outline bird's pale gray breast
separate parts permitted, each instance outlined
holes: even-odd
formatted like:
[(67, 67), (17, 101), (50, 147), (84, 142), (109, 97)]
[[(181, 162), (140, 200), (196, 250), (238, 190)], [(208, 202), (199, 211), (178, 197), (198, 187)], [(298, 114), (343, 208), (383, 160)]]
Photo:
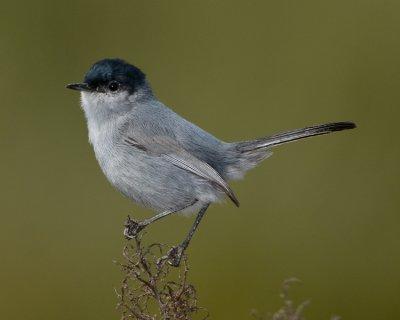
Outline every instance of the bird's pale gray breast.
[(192, 174), (181, 169), (166, 161), (161, 157), (150, 154), (140, 148), (136, 148), (126, 143), (126, 133), (121, 130), (117, 130), (113, 127), (104, 126), (92, 141), (96, 157), (105, 175), (112, 185), (126, 196), (141, 205), (147, 207), (154, 209), (155, 211), (174, 210), (186, 206), (194, 201), (197, 195), (201, 192), (215, 200), (214, 191), (205, 184), (195, 181), (196, 177)]

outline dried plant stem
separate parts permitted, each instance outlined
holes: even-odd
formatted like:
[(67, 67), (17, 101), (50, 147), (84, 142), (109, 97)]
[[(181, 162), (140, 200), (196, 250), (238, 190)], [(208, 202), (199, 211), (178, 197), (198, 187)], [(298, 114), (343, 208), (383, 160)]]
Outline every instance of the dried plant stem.
[(204, 319), (208, 318), (208, 313), (205, 309), (198, 306), (196, 291), (193, 285), (189, 284), (187, 279), (189, 270), (186, 255), (183, 257), (181, 267), (177, 269), (170, 266), (163, 253), (168, 251), (164, 245), (159, 244), (143, 245), (142, 240), (142, 236), (137, 236), (123, 248), (123, 262), (118, 263), (122, 270), (124, 275), (120, 289), (116, 291), (119, 301), (117, 307), (122, 313), (122, 320), (132, 319), (147, 320), (168, 319), (187, 320), (191, 319), (195, 316), (200, 319)]

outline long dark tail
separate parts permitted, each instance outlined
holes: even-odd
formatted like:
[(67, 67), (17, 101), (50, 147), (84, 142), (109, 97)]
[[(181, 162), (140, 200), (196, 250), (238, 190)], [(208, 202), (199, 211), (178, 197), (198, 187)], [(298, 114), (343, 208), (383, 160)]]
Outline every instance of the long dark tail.
[(291, 131), (285, 132), (262, 138), (250, 141), (246, 141), (237, 143), (236, 147), (238, 151), (244, 153), (254, 151), (260, 149), (268, 149), (275, 146), (313, 136), (327, 134), (332, 132), (339, 131), (356, 128), (355, 123), (351, 122), (336, 122), (334, 123), (330, 123), (308, 127)]

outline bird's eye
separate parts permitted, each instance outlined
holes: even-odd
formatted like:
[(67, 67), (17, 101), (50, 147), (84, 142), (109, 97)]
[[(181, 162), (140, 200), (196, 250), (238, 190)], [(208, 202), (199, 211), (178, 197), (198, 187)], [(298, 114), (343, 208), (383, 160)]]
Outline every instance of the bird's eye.
[(108, 84), (108, 89), (113, 92), (117, 91), (119, 88), (120, 84), (116, 81), (113, 81)]

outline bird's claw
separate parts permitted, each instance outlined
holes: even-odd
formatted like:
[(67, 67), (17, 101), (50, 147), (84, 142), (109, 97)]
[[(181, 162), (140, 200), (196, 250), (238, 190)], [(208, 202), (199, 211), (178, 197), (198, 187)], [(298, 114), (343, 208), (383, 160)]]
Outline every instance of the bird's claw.
[(145, 228), (145, 225), (142, 223), (132, 219), (131, 219), (129, 215), (124, 225), (125, 227), (123, 234), (129, 240), (135, 238), (139, 233), (139, 232)]
[(172, 247), (168, 252), (166, 258), (168, 259), (168, 263), (172, 266), (175, 267), (179, 267), (182, 257), (183, 257), (184, 249), (183, 247), (178, 245), (179, 246)]

